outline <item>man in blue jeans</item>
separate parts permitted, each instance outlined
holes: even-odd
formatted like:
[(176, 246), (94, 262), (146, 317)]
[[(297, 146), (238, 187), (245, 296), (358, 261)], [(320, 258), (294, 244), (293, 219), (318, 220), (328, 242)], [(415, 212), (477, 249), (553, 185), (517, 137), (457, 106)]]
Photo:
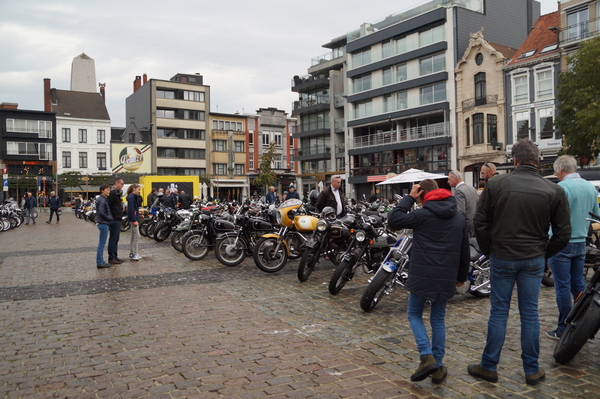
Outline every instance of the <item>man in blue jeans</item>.
[[(413, 241), (410, 258), (410, 271), (406, 287), (410, 293), (408, 305), (408, 318), (420, 355), (420, 365), (411, 377), (411, 381), (421, 381), (431, 375), (433, 383), (438, 384), (444, 381), (447, 375), (447, 370), (443, 363), (445, 352), (445, 316), (447, 301), (455, 295), (457, 286), (462, 286), (466, 280), (468, 272), (470, 251), (468, 241), (468, 230), (464, 216), (458, 211), (456, 199), (449, 190), (439, 189), (435, 180), (427, 179), (412, 187), (410, 195), (405, 196), (391, 212), (388, 217), (389, 227), (393, 229), (413, 228)], [(431, 344), (423, 320), (423, 312), (427, 302), (431, 303), (430, 320), (432, 333)], [(422, 208), (409, 212), (416, 201), (421, 201)]]
[(557, 329), (546, 332), (547, 336), (559, 340), (566, 326), (565, 320), (572, 308), (571, 295), (575, 301), (577, 297), (586, 288), (583, 276), (586, 245), (590, 222), (586, 220), (590, 212), (600, 214), (597, 191), (591, 183), (581, 178), (577, 172), (577, 161), (573, 156), (563, 155), (556, 159), (553, 166), (556, 175), (560, 182), (558, 183), (565, 191), (570, 207), (570, 218), (572, 231), (568, 246), (549, 260), (550, 266), (554, 277), (556, 298), (559, 315)]
[[(479, 200), (474, 220), (476, 237), (482, 252), (490, 257), (491, 306), (486, 343), (480, 364), (468, 365), (468, 374), (492, 383), (498, 381), (497, 367), (504, 342), (513, 289), (516, 283), (521, 326), (521, 356), (527, 385), (536, 385), (545, 378), (545, 371), (538, 365), (540, 331), (538, 309), (539, 291), (545, 265), (545, 259), (559, 252), (567, 245), (571, 235), (569, 207), (564, 190), (556, 184), (540, 176), (536, 166), (539, 162), (539, 152), (536, 144), (524, 138), (513, 145), (512, 154), (515, 169), (512, 173), (495, 176), (488, 181)], [(553, 234), (549, 240), (548, 231), (551, 226)]]
[(124, 263), (122, 259), (118, 258), (118, 244), (120, 237), (120, 228), (123, 215), (123, 206), (121, 189), (123, 188), (124, 180), (118, 177), (114, 179), (113, 187), (110, 189), (110, 193), (107, 198), (107, 201), (110, 208), (113, 220), (109, 226), (109, 237), (108, 250), (109, 264), (119, 264)]

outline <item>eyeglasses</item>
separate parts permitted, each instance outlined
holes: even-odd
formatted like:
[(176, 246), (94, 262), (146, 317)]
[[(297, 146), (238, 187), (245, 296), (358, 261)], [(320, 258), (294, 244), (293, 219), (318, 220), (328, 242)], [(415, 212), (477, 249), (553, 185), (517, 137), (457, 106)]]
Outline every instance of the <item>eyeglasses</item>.
[(486, 162), (484, 162), (482, 166), (482, 167), (486, 167), (489, 168), (488, 163)]

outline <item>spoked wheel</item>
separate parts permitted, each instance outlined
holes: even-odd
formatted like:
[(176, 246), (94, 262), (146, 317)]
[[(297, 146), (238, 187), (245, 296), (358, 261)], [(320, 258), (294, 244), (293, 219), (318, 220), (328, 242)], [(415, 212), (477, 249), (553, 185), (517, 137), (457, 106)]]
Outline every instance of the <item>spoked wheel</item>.
[(154, 232), (154, 239), (158, 242), (162, 242), (166, 240), (169, 236), (171, 233), (172, 228), (169, 224), (165, 223), (160, 223), (156, 228)]
[(352, 264), (346, 260), (342, 260), (336, 268), (330, 280), (328, 288), (329, 288), (329, 292), (333, 295), (337, 295), (345, 285), (349, 281), (352, 279)]
[(208, 254), (210, 249), (207, 239), (202, 235), (191, 235), (183, 238), (182, 245), (183, 252), (185, 256), (192, 260), (201, 260), (205, 258)]
[(171, 236), (171, 243), (174, 249), (180, 252), (184, 251), (183, 250), (182, 242), (184, 235), (187, 231), (180, 230), (178, 231), (174, 231)]
[(253, 254), (254, 260), (257, 267), (267, 273), (273, 273), (282, 269), (285, 265), (288, 259), (287, 251), (284, 245), (280, 244), (277, 250), (277, 238), (261, 238), (257, 243), (254, 249)]
[(477, 270), (477, 274), (474, 281), (471, 285), (476, 287), (481, 286), (481, 287), (475, 290), (470, 290), (469, 293), (477, 297), (488, 297), (491, 295), (490, 274), (490, 265), (489, 260), (485, 260), (487, 261), (481, 266), (487, 266), (481, 270)]
[(243, 262), (246, 256), (246, 246), (245, 240), (232, 236), (226, 236), (216, 241), (215, 248), (215, 257), (223, 264), (231, 267), (236, 266)]
[(152, 222), (147, 228), (146, 232), (148, 237), (153, 238), (154, 238), (154, 233), (159, 223), (157, 222)]
[(553, 287), (554, 285), (554, 280), (551, 268), (550, 267), (548, 260), (546, 260), (546, 264), (543, 277), (542, 278), (542, 284), (549, 287)]
[(387, 290), (393, 288), (395, 272), (390, 272), (382, 268), (380, 268), (374, 276), (361, 297), (360, 306), (365, 312), (369, 312), (374, 309), (383, 297)]
[(299, 281), (303, 282), (307, 280), (314, 270), (317, 263), (319, 259), (320, 248), (316, 247), (305, 251), (304, 252), (301, 258), (298, 269), (298, 277)]
[(120, 227), (120, 231), (123, 232), (127, 231), (131, 228), (131, 224), (129, 220), (122, 220), (121, 223)]
[(146, 219), (142, 221), (139, 226), (139, 231), (141, 236), (146, 237), (148, 236), (147, 230), (152, 220)]
[(577, 353), (581, 350), (589, 338), (590, 338), (597, 332), (600, 321), (600, 307), (595, 303), (591, 295), (583, 299), (577, 314), (571, 322), (566, 327), (562, 334), (554, 352), (554, 357), (557, 362), (562, 364), (568, 362), (574, 358)]

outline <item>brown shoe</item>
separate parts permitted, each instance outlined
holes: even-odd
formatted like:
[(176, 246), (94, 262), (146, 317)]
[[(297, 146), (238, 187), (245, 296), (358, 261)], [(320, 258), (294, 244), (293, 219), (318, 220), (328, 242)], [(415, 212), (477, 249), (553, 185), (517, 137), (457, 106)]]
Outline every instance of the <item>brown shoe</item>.
[(426, 355), (422, 355), (420, 358), (421, 361), (419, 366), (413, 375), (410, 377), (411, 381), (421, 381), (426, 379), (430, 375), (438, 371), (439, 367), (433, 355), (430, 354)]
[(441, 384), (446, 379), (447, 375), (447, 369), (445, 366), (441, 366), (436, 372), (431, 375), (433, 384)]
[(468, 366), (468, 373), (472, 376), (476, 378), (484, 380), (495, 384), (498, 380), (498, 376), (497, 372), (494, 372), (486, 370), (479, 364), (472, 364)]
[(46, 221), (47, 224), (51, 224), (51, 222), (50, 221)]
[(108, 263), (111, 264), (120, 264), (123, 262), (121, 262), (117, 259), (109, 259)]
[(544, 369), (540, 367), (537, 373), (530, 375), (526, 375), (526, 381), (527, 385), (537, 385), (537, 384), (545, 379), (545, 373)]

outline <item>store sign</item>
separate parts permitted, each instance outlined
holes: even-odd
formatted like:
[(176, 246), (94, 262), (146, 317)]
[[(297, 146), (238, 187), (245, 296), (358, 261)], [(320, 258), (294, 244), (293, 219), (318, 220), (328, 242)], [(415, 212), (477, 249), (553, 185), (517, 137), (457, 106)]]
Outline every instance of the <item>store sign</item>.
[(151, 145), (129, 145), (113, 144), (112, 172), (115, 173), (124, 172), (151, 173)]

